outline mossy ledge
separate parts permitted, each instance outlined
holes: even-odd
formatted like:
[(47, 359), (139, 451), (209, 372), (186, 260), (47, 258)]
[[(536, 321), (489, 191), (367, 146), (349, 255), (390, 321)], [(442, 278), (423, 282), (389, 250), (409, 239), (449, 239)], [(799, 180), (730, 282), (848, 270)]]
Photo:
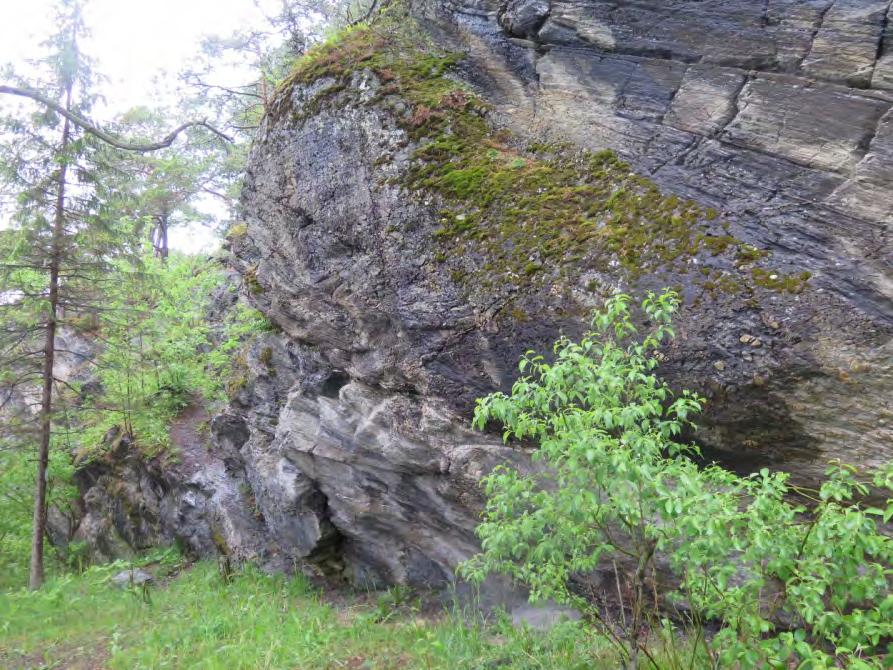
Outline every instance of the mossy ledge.
[[(757, 287), (779, 292), (801, 293), (811, 277), (807, 271), (788, 274), (764, 266), (771, 255), (733, 236), (716, 211), (673, 195), (666, 195), (650, 180), (636, 174), (610, 150), (591, 152), (560, 144), (526, 143), (512, 133), (489, 123), (489, 105), (449, 74), (464, 56), (440, 51), (424, 41), (405, 11), (396, 7), (372, 26), (358, 26), (340, 33), (302, 58), (281, 88), (280, 100), (295, 86), (308, 86), (321, 79), (333, 80), (293, 115), (300, 121), (349, 88), (350, 78), (359, 71), (372, 71), (382, 83), (378, 95), (362, 104), (384, 104), (396, 110), (398, 123), (417, 146), (411, 168), (401, 177), (401, 184), (413, 190), (439, 194), (442, 203), (441, 226), (434, 233), (437, 263), (455, 263), (458, 257), (474, 259), (473, 268), (453, 268), (452, 281), (481, 290), (501, 285), (524, 286), (568, 283), (588, 271), (634, 281), (646, 275), (659, 276), (675, 284), (687, 281), (707, 291), (751, 296)], [(291, 107), (280, 104), (279, 115)]]

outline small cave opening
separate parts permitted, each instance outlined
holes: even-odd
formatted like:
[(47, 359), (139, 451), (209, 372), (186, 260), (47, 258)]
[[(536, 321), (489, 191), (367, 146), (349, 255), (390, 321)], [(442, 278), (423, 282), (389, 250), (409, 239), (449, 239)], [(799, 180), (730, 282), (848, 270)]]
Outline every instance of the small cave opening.
[(309, 500), (308, 505), (316, 510), (320, 522), (319, 527), (320, 534), (315, 547), (303, 558), (314, 565), (325, 575), (332, 576), (343, 576), (345, 570), (344, 549), (346, 539), (332, 521), (332, 517), (329, 507), (328, 499), (318, 488)]
[(325, 379), (320, 388), (319, 395), (329, 398), (337, 398), (341, 389), (348, 384), (351, 380), (348, 374), (342, 371), (334, 371)]

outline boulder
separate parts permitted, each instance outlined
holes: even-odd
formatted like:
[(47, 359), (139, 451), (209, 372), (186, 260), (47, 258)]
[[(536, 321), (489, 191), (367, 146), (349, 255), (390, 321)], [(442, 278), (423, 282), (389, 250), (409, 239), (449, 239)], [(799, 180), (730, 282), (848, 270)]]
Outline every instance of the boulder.
[[(454, 581), (456, 564), (478, 550), (473, 531), (483, 502), (478, 480), (500, 462), (529, 468), (528, 445), (503, 445), (499, 433), (469, 430), (475, 398), (513, 384), (519, 356), (529, 348), (547, 352), (557, 336), (581, 334), (592, 309), (617, 289), (639, 295), (668, 285), (679, 288), (685, 301), (660, 370), (673, 386), (703, 392), (709, 404), (695, 438), (707, 456), (744, 472), (767, 465), (788, 469), (798, 483), (815, 484), (833, 457), (865, 467), (893, 458), (893, 282), (891, 155), (893, 107), (885, 36), (886, 2), (827, 0), (643, 0), (632, 2), (589, 0), (414, 0), (411, 13), (436, 44), (418, 57), (461, 50), (465, 56), (444, 80), (436, 67), (388, 69), (369, 56), (358, 63), (331, 58), (311, 76), (300, 72), (281, 88), (263, 120), (250, 156), (242, 202), (245, 233), (232, 240), (232, 267), (246, 279), (246, 296), (280, 328), (253, 343), (225, 414), (212, 419), (210, 440), (173, 467), (99, 464), (88, 475), (87, 524), (108, 546), (179, 539), (199, 553), (254, 558), (285, 568), (309, 562), (366, 586), (402, 583), (435, 587)], [(444, 95), (423, 104), (400, 91), (411, 75)], [(496, 172), (505, 178), (476, 201), (474, 176)], [(608, 174), (613, 182), (598, 196), (593, 174)], [(531, 188), (525, 179), (538, 170), (553, 176)], [(625, 202), (626, 211), (606, 211), (611, 202)], [(578, 234), (589, 224), (599, 235)]]
[[(768, 464), (791, 469), (800, 481), (814, 483), (832, 457), (868, 465), (891, 457), (891, 293), (890, 203), (881, 160), (893, 98), (884, 88), (866, 89), (867, 45), (876, 45), (882, 16), (872, 2), (846, 12), (827, 3), (676, 2), (450, 2), (415, 2), (414, 12), (447, 49), (464, 45), (468, 86), (493, 106), (487, 122), (523, 142), (564, 140), (589, 151), (612, 149), (665, 194), (677, 194), (719, 211), (730, 237), (771, 257), (771, 265), (737, 263), (764, 280), (760, 286), (712, 293), (677, 268), (640, 273), (606, 272), (598, 260), (559, 260), (569, 271), (545, 264), (545, 281), (486, 289), (463, 280), (488, 260), (473, 244), (438, 245), (446, 201), (442, 193), (415, 186), (411, 177), (420, 146), (405, 122), (412, 108), (370, 67), (285, 86), (262, 124), (249, 163), (242, 205), (248, 233), (233, 246), (236, 266), (258, 283), (251, 298), (293, 341), (312, 345), (332, 383), (293, 389), (283, 406), (273, 440), (249, 441), (258, 503), (295, 547), (336, 547), (355, 582), (448, 582), (456, 562), (474, 550), (473, 527), (481, 499), (473, 480), (502, 459), (524, 460), (523, 450), (506, 449), (492, 436), (467, 432), (474, 398), (513, 383), (518, 356), (530, 347), (545, 350), (560, 333), (581, 333), (589, 310), (617, 286), (635, 292), (670, 284), (682, 284), (687, 302), (662, 371), (678, 387), (693, 387), (709, 397), (709, 409), (697, 438), (708, 454), (742, 470)], [(827, 40), (846, 52), (846, 58), (823, 60)], [(781, 277), (804, 276), (803, 286), (781, 286)], [(689, 264), (712, 264), (711, 254), (699, 252)]]
[(124, 589), (134, 587), (142, 587), (147, 584), (154, 582), (154, 577), (149, 573), (141, 569), (130, 569), (119, 572), (110, 579), (111, 584), (118, 588)]
[(550, 0), (510, 0), (501, 9), (499, 15), (499, 22), (508, 35), (524, 38), (533, 37), (546, 20), (550, 10)]

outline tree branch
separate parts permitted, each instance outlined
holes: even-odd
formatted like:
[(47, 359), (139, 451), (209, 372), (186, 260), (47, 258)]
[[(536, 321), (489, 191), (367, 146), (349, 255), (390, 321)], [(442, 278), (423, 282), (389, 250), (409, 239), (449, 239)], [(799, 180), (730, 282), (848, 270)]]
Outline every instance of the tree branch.
[(131, 143), (120, 140), (109, 134), (82, 117), (66, 109), (54, 101), (35, 90), (4, 85), (0, 85), (0, 94), (9, 94), (31, 99), (53, 110), (104, 142), (119, 149), (144, 153), (166, 148), (172, 145), (180, 133), (191, 127), (204, 127), (223, 140), (230, 143), (234, 140), (215, 128), (204, 120), (184, 123), (158, 142), (143, 144)]
[(188, 84), (206, 89), (217, 89), (235, 96), (244, 96), (251, 97), (262, 100), (262, 96), (251, 91), (243, 90), (253, 88), (256, 84), (248, 84), (233, 88), (226, 87), (221, 85), (217, 85), (204, 82), (199, 76), (195, 75), (191, 77), (187, 77), (186, 80)]
[(365, 13), (361, 17), (351, 20), (349, 17), (348, 22), (348, 26), (355, 26), (359, 24), (369, 22), (375, 13), (384, 9), (390, 6), (392, 0), (384, 0), (380, 3), (379, 0), (372, 0)]

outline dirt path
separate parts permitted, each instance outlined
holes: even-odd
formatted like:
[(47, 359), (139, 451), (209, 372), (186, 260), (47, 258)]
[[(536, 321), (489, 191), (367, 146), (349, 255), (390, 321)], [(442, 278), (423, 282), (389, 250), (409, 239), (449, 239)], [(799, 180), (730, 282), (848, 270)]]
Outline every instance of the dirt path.
[(181, 459), (178, 466), (186, 475), (190, 476), (201, 470), (212, 460), (209, 451), (210, 442), (209, 423), (211, 416), (202, 402), (198, 401), (192, 403), (181, 412), (172, 423), (170, 430), (170, 436), (171, 446)]

